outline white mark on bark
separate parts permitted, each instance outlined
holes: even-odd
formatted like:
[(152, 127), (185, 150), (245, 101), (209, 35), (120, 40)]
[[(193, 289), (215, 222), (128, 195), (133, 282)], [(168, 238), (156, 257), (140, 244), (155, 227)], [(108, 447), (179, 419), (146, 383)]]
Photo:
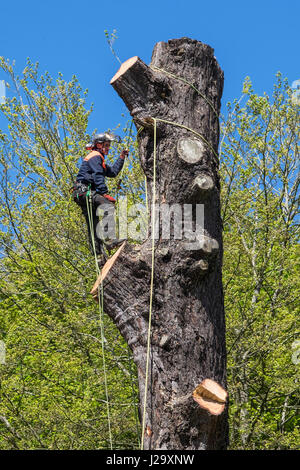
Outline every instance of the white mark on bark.
[(204, 151), (204, 146), (200, 139), (192, 138), (183, 138), (178, 141), (177, 145), (177, 149), (179, 157), (183, 159), (185, 161), (189, 163), (196, 163), (202, 158)]

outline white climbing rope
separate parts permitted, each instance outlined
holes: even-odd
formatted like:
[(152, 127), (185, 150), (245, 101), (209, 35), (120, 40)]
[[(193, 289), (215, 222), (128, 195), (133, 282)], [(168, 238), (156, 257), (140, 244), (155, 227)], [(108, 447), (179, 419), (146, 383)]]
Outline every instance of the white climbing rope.
[(142, 429), (141, 446), (141, 450), (145, 449), (144, 448), (145, 425), (146, 417), (146, 410), (147, 400), (148, 386), (149, 372), (150, 354), (151, 332), (152, 308), (153, 300), (154, 272), (155, 250), (155, 208), (156, 186), (156, 120), (157, 119), (153, 118), (154, 124), (154, 142), (153, 165), (153, 176), (152, 199), (152, 227), (151, 231), (152, 241), (152, 259), (150, 289), (149, 321), (148, 325), (147, 346), (146, 369), (145, 380), (144, 403), (143, 412)]

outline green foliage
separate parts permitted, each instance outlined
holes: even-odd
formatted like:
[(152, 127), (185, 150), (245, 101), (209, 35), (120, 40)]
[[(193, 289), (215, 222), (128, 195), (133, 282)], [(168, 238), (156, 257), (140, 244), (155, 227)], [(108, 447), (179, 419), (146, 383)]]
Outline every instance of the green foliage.
[[(15, 76), (14, 67), (1, 57), (0, 66), (10, 84), (10, 97), (0, 108), (6, 123), (0, 132), (0, 163), (1, 171), (0, 218), (1, 271), (0, 286), (0, 339), (6, 345), (6, 362), (0, 365), (0, 449), (97, 449), (110, 448), (99, 311), (89, 293), (95, 275), (92, 256), (88, 249), (85, 223), (79, 210), (70, 198), (69, 190), (77, 172), (80, 158), (85, 155), (85, 143), (91, 139), (86, 130), (91, 109), (86, 109), (86, 92), (82, 90), (75, 76), (67, 83), (60, 74), (55, 81), (47, 73), (40, 75), (37, 65), (28, 61), (21, 77)], [(224, 225), (224, 267), (223, 272), (227, 326), (228, 376), (231, 445), (232, 449), (293, 449), (299, 447), (299, 432), (297, 426), (297, 409), (299, 405), (299, 363), (296, 349), (299, 339), (298, 308), (299, 248), (297, 236), (299, 137), (299, 109), (286, 82), (279, 73), (272, 97), (255, 95), (249, 78), (244, 83), (242, 99), (228, 104), (228, 119), (224, 121), (221, 147), (222, 213)], [(113, 448), (138, 448), (140, 431), (137, 416), (137, 382), (136, 371), (127, 346), (108, 316), (104, 315), (104, 355), (106, 364)], [(114, 179), (109, 181), (109, 192), (119, 200), (126, 195), (130, 206), (145, 199), (144, 176), (138, 162), (136, 142), (131, 124), (127, 123), (123, 130), (130, 157), (126, 162), (120, 188)], [(113, 160), (120, 153), (117, 143), (109, 156)], [(111, 47), (115, 38), (106, 33)]]
[[(87, 449), (110, 448), (102, 356), (99, 312), (89, 293), (95, 274), (92, 257), (88, 250), (85, 222), (80, 211), (71, 199), (69, 191), (78, 169), (78, 158), (85, 155), (85, 143), (90, 140), (86, 132), (90, 111), (85, 108), (86, 93), (82, 91), (75, 76), (68, 84), (60, 75), (55, 82), (47, 73), (39, 77), (38, 66), (28, 62), (21, 78), (15, 76), (12, 65), (2, 60), (1, 67), (8, 75), (15, 96), (0, 107), (8, 122), (8, 132), (1, 131), (0, 165), (2, 170), (0, 211), (1, 215), (0, 243), (2, 252), (0, 290), (1, 301), (0, 324), (0, 338), (6, 344), (6, 364), (0, 364), (1, 402), (0, 407), (1, 449)], [(129, 350), (109, 318), (104, 315), (104, 348), (109, 396), (113, 448), (135, 448), (138, 444), (136, 373)], [(132, 184), (128, 166), (124, 171), (125, 184)]]
[(104, 30), (105, 37), (107, 41), (109, 46), (112, 53), (120, 64), (122, 63), (115, 51), (113, 45), (116, 39), (118, 39), (117, 32), (116, 28), (115, 30), (114, 28), (112, 34), (111, 32), (110, 34), (108, 30)]
[(224, 227), (224, 268), (223, 273), (227, 327), (228, 375), (230, 399), (231, 447), (242, 449), (279, 449), (294, 448), (299, 439), (297, 411), (299, 404), (299, 366), (292, 361), (293, 344), (299, 334), (299, 251), (297, 222), (299, 198), (299, 107), (293, 103), (291, 92), (286, 81), (278, 74), (272, 97), (255, 95), (249, 78), (245, 81), (243, 92), (247, 101), (244, 107), (240, 108), (240, 100), (228, 105), (228, 121), (223, 123), (223, 136), (221, 161), (222, 189), (222, 212)]

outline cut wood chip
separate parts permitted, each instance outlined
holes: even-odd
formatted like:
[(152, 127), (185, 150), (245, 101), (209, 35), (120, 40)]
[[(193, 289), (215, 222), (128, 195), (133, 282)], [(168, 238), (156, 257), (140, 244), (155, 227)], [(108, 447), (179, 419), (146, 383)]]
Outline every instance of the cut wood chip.
[(98, 289), (101, 284), (104, 280), (112, 267), (123, 250), (126, 244), (125, 240), (123, 243), (112, 257), (109, 259), (107, 261), (103, 267), (100, 274), (97, 279), (90, 293), (92, 294), (95, 300), (98, 300)]
[(194, 400), (198, 403), (200, 407), (205, 409), (209, 411), (213, 415), (217, 415), (221, 414), (224, 410), (228, 394), (218, 383), (213, 380), (209, 379), (204, 379), (196, 388), (193, 392), (193, 396)]

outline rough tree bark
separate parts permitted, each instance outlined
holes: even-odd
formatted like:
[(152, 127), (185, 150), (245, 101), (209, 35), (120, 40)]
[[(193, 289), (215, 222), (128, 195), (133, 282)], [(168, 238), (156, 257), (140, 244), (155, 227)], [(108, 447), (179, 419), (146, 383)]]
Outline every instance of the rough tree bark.
[[(157, 172), (155, 198), (157, 204), (204, 204), (205, 236), (193, 244), (192, 250), (185, 239), (155, 240), (155, 267), (149, 385), (146, 414), (144, 449), (225, 449), (227, 444), (227, 411), (216, 416), (201, 408), (193, 398), (193, 390), (205, 379), (212, 379), (226, 389), (225, 328), (221, 272), (222, 264), (222, 224), (220, 216), (220, 191), (218, 169), (219, 111), (223, 84), (223, 73), (218, 64), (211, 47), (195, 40), (183, 38), (157, 43), (149, 67), (136, 56), (123, 63), (111, 83), (128, 108), (138, 129), (143, 128), (138, 137), (140, 161), (147, 179), (150, 212), (153, 186), (153, 118), (163, 119), (186, 127), (157, 122)], [(104, 308), (116, 324), (132, 351), (138, 370), (141, 416), (144, 396), (151, 268), (151, 233), (143, 245), (133, 246), (128, 243), (107, 275), (104, 284)]]

